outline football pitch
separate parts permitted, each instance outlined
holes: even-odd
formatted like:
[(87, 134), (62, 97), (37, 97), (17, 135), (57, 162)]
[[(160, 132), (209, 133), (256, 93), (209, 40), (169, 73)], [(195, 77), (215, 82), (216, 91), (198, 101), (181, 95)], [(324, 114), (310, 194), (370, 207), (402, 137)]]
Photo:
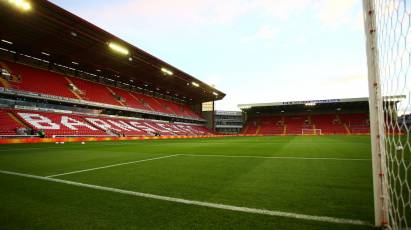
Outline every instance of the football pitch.
[(290, 136), (286, 137), (232, 137), (205, 139), (185, 139), (118, 142), (90, 142), (83, 145), (79, 143), (15, 145), (0, 146), (0, 225), (2, 229), (372, 229), (373, 213), (372, 170), (370, 136)]

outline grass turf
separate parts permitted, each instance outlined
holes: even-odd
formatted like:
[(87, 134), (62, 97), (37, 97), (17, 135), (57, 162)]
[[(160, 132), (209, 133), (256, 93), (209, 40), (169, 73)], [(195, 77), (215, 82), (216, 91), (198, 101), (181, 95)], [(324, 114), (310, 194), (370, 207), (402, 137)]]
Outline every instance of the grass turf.
[[(370, 142), (368, 136), (302, 136), (298, 137), (235, 137), (231, 138), (90, 143), (67, 143), (63, 145), (45, 144), (0, 146), (0, 170), (4, 170), (44, 176), (133, 161), (176, 154), (190, 154), (62, 176), (56, 178), (67, 180), (165, 196), (254, 208), (314, 215), (364, 220), (373, 223), (373, 208)], [(74, 229), (231, 229), (369, 229), (369, 227), (311, 221), (236, 212), (129, 196), (33, 179), (0, 174), (0, 222), (5, 229)], [(227, 156), (303, 157), (308, 158), (358, 158), (370, 160), (354, 161), (232, 157)], [(204, 156), (212, 154), (220, 157)]]

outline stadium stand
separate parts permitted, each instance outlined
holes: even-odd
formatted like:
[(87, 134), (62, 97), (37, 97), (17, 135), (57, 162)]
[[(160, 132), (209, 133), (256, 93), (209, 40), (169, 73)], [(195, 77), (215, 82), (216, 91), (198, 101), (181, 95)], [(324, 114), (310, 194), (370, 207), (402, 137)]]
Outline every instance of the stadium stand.
[(0, 110), (0, 125), (1, 123), (0, 130), (0, 135), (17, 135), (17, 129), (21, 128), (25, 128), (26, 126), (22, 123), (11, 113), (7, 110)]
[[(57, 136), (136, 136), (159, 135), (206, 135), (211, 133), (202, 125), (164, 122), (164, 121), (145, 120), (113, 116), (102, 115), (98, 116), (94, 115), (87, 115), (58, 113), (23, 110), (16, 110), (12, 111), (6, 110), (0, 110), (0, 120), (4, 125), (1, 130), (3, 135), (8, 133), (15, 134), (16, 127), (24, 127), (23, 123), (34, 130), (38, 131), (43, 130), (48, 137)], [(17, 119), (12, 119), (14, 114)]]
[(309, 129), (313, 128), (313, 127), (307, 116), (285, 116), (284, 123), (287, 127), (286, 135), (287, 134), (292, 134), (297, 135), (302, 133), (302, 129)]
[(344, 125), (338, 117), (338, 116), (334, 114), (332, 115), (325, 114), (327, 115), (316, 115), (311, 117), (312, 121), (315, 126), (316, 129), (321, 129), (323, 135), (324, 134), (347, 134), (347, 130), (345, 129)]
[(87, 101), (101, 103), (109, 105), (129, 107), (136, 109), (151, 111), (178, 116), (198, 119), (202, 119), (201, 116), (192, 111), (187, 105), (181, 105), (177, 103), (158, 98), (156, 98), (135, 92), (127, 91), (123, 89), (112, 87), (93, 82), (48, 71), (6, 61), (1, 61), (0, 66), (4, 69), (8, 71), (10, 75), (18, 76), (18, 80), (6, 81), (0, 81), (0, 86), (6, 88), (10, 88), (23, 91), (74, 99), (79, 99)]
[(343, 114), (345, 115), (340, 115), (340, 118), (343, 123), (347, 126), (351, 133), (360, 133), (358, 134), (365, 133), (369, 133), (369, 115), (367, 114)]
[(10, 75), (19, 76), (10, 81), (2, 81), (2, 87), (7, 88), (11, 88), (31, 92), (63, 97), (75, 99), (79, 99), (69, 89), (67, 80), (61, 75), (52, 72), (34, 68), (23, 65), (5, 61), (1, 61), (0, 66), (4, 69), (8, 71)]
[(249, 118), (241, 134), (281, 135), (301, 135), (303, 129), (309, 130), (310, 129), (320, 129), (322, 135), (333, 134), (365, 134), (369, 133), (368, 114), (345, 114), (341, 115), (331, 114), (320, 114), (318, 115), (301, 115), (295, 116), (291, 115), (287, 116), (271, 116), (253, 117)]
[(259, 124), (260, 124), (259, 134), (275, 135), (278, 135), (283, 134), (284, 130), (283, 119), (282, 117), (274, 116), (272, 117), (262, 117)]
[(72, 83), (77, 89), (81, 92), (80, 97), (84, 100), (96, 102), (113, 105), (120, 106), (124, 106), (124, 104), (121, 104), (112, 94), (106, 86), (92, 82), (76, 78), (69, 78)]

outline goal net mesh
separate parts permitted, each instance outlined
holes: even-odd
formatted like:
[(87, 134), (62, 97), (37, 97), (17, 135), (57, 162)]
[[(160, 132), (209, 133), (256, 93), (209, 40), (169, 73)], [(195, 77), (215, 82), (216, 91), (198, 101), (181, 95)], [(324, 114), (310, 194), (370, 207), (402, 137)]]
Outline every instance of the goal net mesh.
[[(410, 141), (411, 119), (411, 6), (411, 0), (364, 0), (364, 10), (365, 18), (372, 18), (372, 23), (365, 22), (365, 31), (367, 35), (368, 59), (372, 58), (375, 60), (374, 64), (376, 79), (369, 84), (379, 85), (380, 91), (377, 95), (377, 100), (381, 104), (379, 121), (381, 144), (381, 173), (382, 209), (385, 217), (380, 221), (389, 229), (411, 229), (411, 145)], [(374, 40), (370, 43), (369, 36), (373, 36)]]

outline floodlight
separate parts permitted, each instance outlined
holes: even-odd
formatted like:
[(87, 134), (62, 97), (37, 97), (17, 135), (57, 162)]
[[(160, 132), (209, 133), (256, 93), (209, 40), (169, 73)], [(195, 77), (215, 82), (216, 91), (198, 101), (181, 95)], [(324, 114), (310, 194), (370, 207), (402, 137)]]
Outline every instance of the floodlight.
[(118, 44), (111, 42), (110, 42), (108, 46), (114, 51), (123, 55), (127, 55), (129, 54), (129, 50), (122, 46)]
[(8, 44), (12, 45), (13, 43), (13, 42), (6, 40), (2, 39), (1, 41)]
[(46, 56), (50, 56), (50, 54), (45, 52), (42, 52), (40, 53)]
[(317, 104), (314, 102), (309, 102), (304, 104), (306, 105), (304, 106), (314, 106)]
[(29, 11), (31, 9), (31, 5), (28, 1), (24, 0), (8, 0), (9, 4), (10, 4), (19, 9), (25, 11)]
[(213, 95), (218, 96), (218, 93), (214, 92), (213, 91)]
[(173, 72), (169, 70), (168, 69), (163, 67), (162, 69), (161, 67), (161, 71), (165, 74), (163, 75), (171, 75), (169, 76), (173, 75)]
[(191, 84), (196, 87), (197, 87), (201, 86), (196, 82), (192, 82)]

